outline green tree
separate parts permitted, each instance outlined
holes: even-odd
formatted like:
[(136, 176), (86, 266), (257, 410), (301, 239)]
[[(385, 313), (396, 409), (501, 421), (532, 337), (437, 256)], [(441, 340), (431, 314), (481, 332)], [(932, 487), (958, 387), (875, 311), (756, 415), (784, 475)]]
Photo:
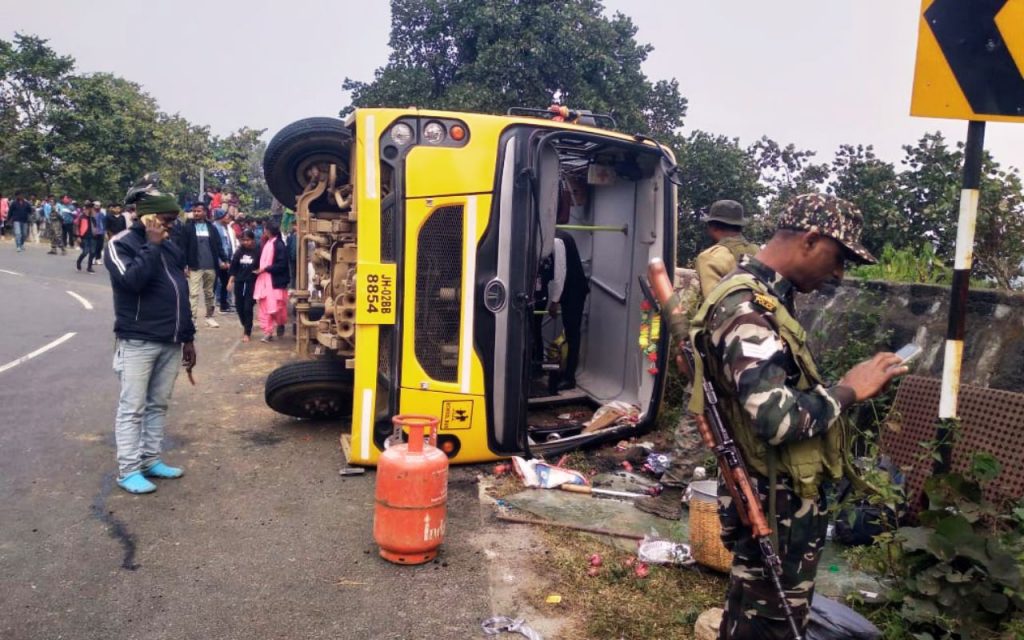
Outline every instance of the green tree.
[(159, 125), (158, 108), (154, 99), (142, 91), (139, 85), (106, 73), (72, 76), (69, 82), (65, 102), (51, 114), (54, 149), (50, 156), (58, 160), (60, 190), (108, 200), (120, 199), (139, 175), (158, 167), (161, 151), (154, 135)]
[(234, 192), (239, 195), (243, 210), (270, 209), (271, 199), (262, 171), (262, 157), (265, 150), (265, 143), (260, 139), (266, 130), (243, 127), (223, 138), (213, 139), (212, 148), (213, 163), (210, 177), (225, 191)]
[(909, 226), (900, 209), (900, 185), (895, 166), (876, 157), (872, 146), (854, 145), (841, 145), (832, 163), (832, 177), (828, 188), (832, 193), (855, 204), (864, 216), (864, 227), (862, 242), (873, 254), (878, 255), (887, 244), (902, 248), (920, 243), (920, 238), (911, 237)]
[(158, 103), (137, 84), (108, 73), (74, 74), (74, 59), (56, 54), (42, 38), (19, 34), (11, 42), (0, 40), (0, 184), (5, 190), (18, 189), (40, 193), (66, 191), (80, 198), (118, 199), (142, 173), (159, 170), (164, 188), (185, 201), (198, 197), (200, 167), (208, 171), (212, 183), (238, 192), (245, 208), (269, 209), (271, 199), (262, 175), (261, 163), (265, 145), (260, 138), (265, 131), (243, 127), (223, 138), (213, 138), (208, 127), (194, 124), (179, 114), (169, 115), (160, 111)]
[(52, 112), (63, 107), (67, 104), (67, 91), (75, 62), (70, 56), (61, 56), (48, 46), (46, 40), (33, 36), (16, 33), (12, 42), (0, 40), (0, 132), (0, 175), (4, 180), (4, 185), (44, 193), (50, 190), (61, 167), (53, 162), (54, 144), (50, 136)]
[(1005, 171), (986, 153), (984, 162), (974, 254), (974, 275), (993, 280), (1002, 288), (1013, 288), (1024, 274), (1024, 204), (1024, 193), (1019, 172), (1015, 167)]
[(749, 214), (756, 218), (762, 213), (760, 201), (769, 191), (760, 181), (758, 169), (750, 152), (740, 146), (737, 139), (697, 130), (677, 142), (675, 146), (680, 170), (679, 176), (681, 184), (678, 191), (679, 211), (677, 248), (679, 264), (691, 265), (698, 253), (709, 244), (700, 217), (715, 200), (732, 199), (742, 203)]
[(391, 54), (387, 65), (376, 70), (372, 83), (346, 78), (343, 88), (352, 93), (352, 103), (340, 112), (344, 115), (356, 107), (416, 105), (422, 107), (501, 113), (514, 106), (544, 107), (554, 102), (614, 115), (621, 129), (665, 138), (681, 127), (687, 104), (674, 79), (650, 82), (640, 68), (653, 47), (635, 42), (637, 29), (630, 19), (620, 13), (606, 19), (603, 4), (596, 0), (521, 0), (512, 3), (499, 0), (392, 0)]
[[(957, 216), (961, 179), (962, 155), (955, 149), (950, 149), (940, 132), (926, 134), (914, 144), (904, 146), (903, 171), (899, 173), (900, 206), (907, 237), (930, 241), (934, 244), (938, 256), (944, 260), (952, 258), (955, 243)], [(905, 248), (905, 239), (893, 243), (896, 249)]]
[(209, 127), (194, 124), (178, 114), (171, 115), (161, 114), (155, 136), (160, 152), (160, 156), (157, 167), (160, 173), (164, 189), (177, 195), (180, 201), (188, 201), (196, 198), (199, 194), (199, 170), (213, 165), (212, 141)]
[(763, 234), (774, 228), (775, 217), (784, 205), (794, 196), (821, 190), (830, 175), (830, 165), (811, 161), (817, 153), (807, 150), (800, 150), (791, 143), (784, 146), (764, 135), (747, 149), (751, 156), (766, 190), (766, 216), (756, 220), (757, 226)]
[[(918, 244), (922, 238), (932, 243), (936, 254), (948, 264), (954, 260), (962, 176), (963, 143), (951, 149), (940, 132), (925, 134), (916, 144), (903, 147), (906, 155), (903, 163), (908, 168), (899, 175), (902, 214), (906, 221), (910, 241)], [(1021, 274), (1021, 263), (1024, 258), (1024, 194), (1019, 173), (1016, 169), (1005, 170), (985, 151), (983, 163), (974, 252), (974, 272), (977, 277), (989, 279), (1008, 289)]]

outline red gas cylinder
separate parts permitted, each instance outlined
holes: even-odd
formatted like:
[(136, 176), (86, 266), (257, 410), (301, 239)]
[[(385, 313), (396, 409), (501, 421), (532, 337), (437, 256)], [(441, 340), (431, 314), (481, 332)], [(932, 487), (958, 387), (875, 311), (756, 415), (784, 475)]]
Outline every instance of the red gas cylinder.
[[(438, 419), (430, 416), (401, 415), (392, 418), (396, 429), (407, 428), (409, 432), (408, 443), (393, 445), (385, 450), (379, 458), (376, 473), (374, 537), (380, 548), (380, 556), (392, 562), (403, 564), (420, 564), (433, 560), (443, 540), (445, 530), (448, 466), (448, 457), (436, 447)], [(430, 443), (425, 443), (424, 429), (430, 429)]]

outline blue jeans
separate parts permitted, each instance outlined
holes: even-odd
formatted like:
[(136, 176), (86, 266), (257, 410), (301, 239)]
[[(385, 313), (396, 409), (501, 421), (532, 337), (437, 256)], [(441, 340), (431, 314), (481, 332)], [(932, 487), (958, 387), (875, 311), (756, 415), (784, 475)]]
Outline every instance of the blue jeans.
[(15, 221), (13, 224), (14, 236), (17, 249), (22, 249), (29, 233), (28, 224), (27, 222), (21, 222)]
[(119, 377), (121, 388), (115, 423), (115, 437), (120, 478), (152, 465), (159, 459), (169, 401), (181, 364), (181, 344), (127, 339), (116, 339), (112, 366)]

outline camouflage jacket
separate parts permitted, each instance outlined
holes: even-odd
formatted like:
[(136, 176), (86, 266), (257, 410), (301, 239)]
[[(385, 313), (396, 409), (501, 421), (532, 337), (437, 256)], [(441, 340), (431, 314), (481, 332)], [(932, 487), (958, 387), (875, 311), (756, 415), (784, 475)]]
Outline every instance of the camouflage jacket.
[[(823, 434), (845, 409), (855, 401), (853, 389), (837, 385), (829, 386), (817, 385), (805, 392), (797, 389), (801, 371), (773, 323), (771, 311), (755, 302), (755, 295), (749, 290), (740, 290), (728, 295), (719, 302), (707, 322), (707, 329), (714, 354), (707, 354), (722, 363), (722, 373), (734, 386), (724, 392), (735, 391), (738, 402), (752, 419), (751, 423), (757, 437), (773, 446), (807, 439)], [(794, 288), (790, 282), (753, 257), (745, 257), (739, 266), (765, 284), (769, 290), (794, 316), (793, 304)]]

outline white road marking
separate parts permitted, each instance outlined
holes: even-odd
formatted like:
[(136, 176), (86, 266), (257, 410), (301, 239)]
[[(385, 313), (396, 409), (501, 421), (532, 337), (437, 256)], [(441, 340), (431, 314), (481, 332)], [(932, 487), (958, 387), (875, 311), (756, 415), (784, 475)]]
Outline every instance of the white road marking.
[(93, 310), (93, 305), (86, 299), (80, 295), (70, 290), (66, 290), (66, 293), (74, 298), (81, 303), (83, 307), (87, 310)]
[(15, 276), (19, 276), (20, 278), (24, 274), (4, 269), (0, 269), (0, 272)]
[(42, 354), (52, 349), (69, 340), (76, 335), (76, 332), (69, 332), (48, 344), (28, 354), (6, 364), (0, 367), (0, 374)]

